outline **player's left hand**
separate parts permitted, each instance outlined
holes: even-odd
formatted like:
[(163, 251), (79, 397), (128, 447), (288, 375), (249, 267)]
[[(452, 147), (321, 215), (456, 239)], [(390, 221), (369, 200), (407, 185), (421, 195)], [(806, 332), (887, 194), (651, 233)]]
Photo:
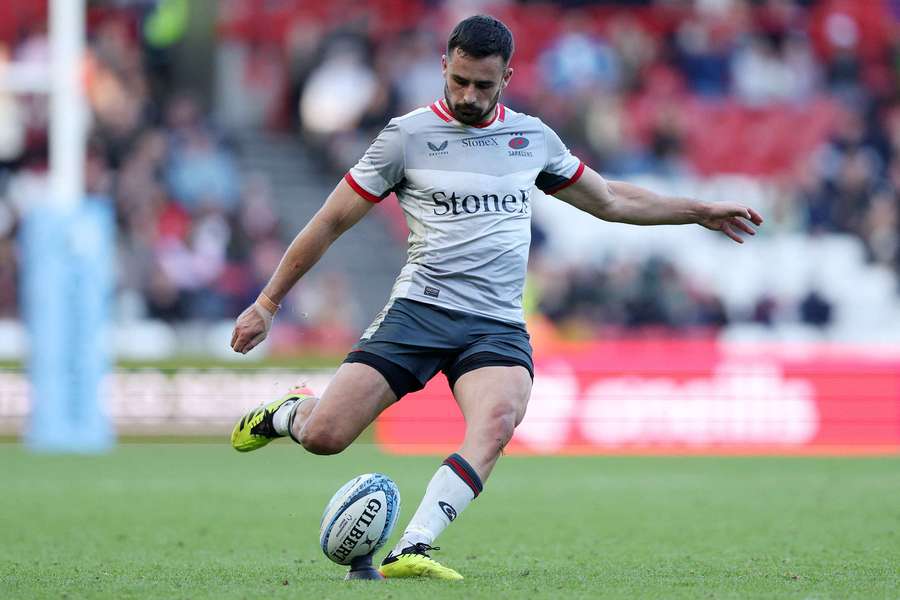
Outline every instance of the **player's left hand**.
[(710, 230), (720, 231), (736, 242), (743, 243), (744, 239), (741, 234), (755, 235), (756, 231), (750, 224), (758, 226), (763, 222), (761, 215), (751, 208), (735, 203), (716, 203), (707, 205), (708, 211), (706, 216), (697, 222)]

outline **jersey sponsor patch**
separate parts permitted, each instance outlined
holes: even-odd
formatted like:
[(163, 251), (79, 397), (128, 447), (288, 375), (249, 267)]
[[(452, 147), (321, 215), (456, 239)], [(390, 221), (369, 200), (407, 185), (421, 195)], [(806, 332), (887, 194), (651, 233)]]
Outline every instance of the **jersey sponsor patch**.
[(449, 140), (445, 140), (439, 144), (435, 144), (429, 141), (427, 145), (431, 152), (428, 153), (428, 156), (442, 156), (449, 155), (449, 151), (447, 149)]
[(429, 297), (438, 298), (440, 291), (439, 289), (429, 286), (424, 287), (424, 294)]

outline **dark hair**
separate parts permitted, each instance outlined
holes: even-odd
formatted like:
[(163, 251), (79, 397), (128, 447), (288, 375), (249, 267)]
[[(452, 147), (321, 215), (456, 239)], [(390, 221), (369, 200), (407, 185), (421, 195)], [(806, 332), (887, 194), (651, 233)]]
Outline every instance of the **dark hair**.
[(498, 19), (487, 15), (477, 15), (467, 18), (457, 24), (450, 35), (447, 46), (447, 55), (451, 57), (453, 49), (457, 48), (465, 54), (474, 58), (483, 58), (495, 55), (500, 55), (505, 63), (509, 62), (514, 50), (513, 36), (508, 27)]

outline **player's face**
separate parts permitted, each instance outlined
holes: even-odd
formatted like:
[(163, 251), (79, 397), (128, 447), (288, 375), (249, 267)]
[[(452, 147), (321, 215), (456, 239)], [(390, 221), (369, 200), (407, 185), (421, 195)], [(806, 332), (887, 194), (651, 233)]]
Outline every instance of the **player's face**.
[(503, 90), (512, 74), (512, 69), (507, 67), (501, 56), (497, 55), (481, 58), (472, 58), (455, 48), (449, 57), (445, 55), (442, 58), (442, 68), (445, 79), (445, 100), (456, 118), (461, 122), (470, 125), (477, 124), (490, 118)]

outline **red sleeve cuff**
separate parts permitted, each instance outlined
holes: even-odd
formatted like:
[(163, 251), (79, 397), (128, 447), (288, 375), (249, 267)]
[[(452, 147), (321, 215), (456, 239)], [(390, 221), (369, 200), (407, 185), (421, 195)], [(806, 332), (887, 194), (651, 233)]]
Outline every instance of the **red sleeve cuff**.
[(373, 203), (379, 203), (382, 199), (382, 197), (377, 196), (366, 190), (358, 183), (356, 181), (348, 171), (344, 177), (344, 179), (356, 193), (366, 200)]
[(583, 173), (585, 166), (586, 165), (581, 161), (574, 174), (567, 180), (552, 188), (544, 191), (545, 194), (550, 195), (554, 194), (566, 188), (575, 183), (579, 180)]

